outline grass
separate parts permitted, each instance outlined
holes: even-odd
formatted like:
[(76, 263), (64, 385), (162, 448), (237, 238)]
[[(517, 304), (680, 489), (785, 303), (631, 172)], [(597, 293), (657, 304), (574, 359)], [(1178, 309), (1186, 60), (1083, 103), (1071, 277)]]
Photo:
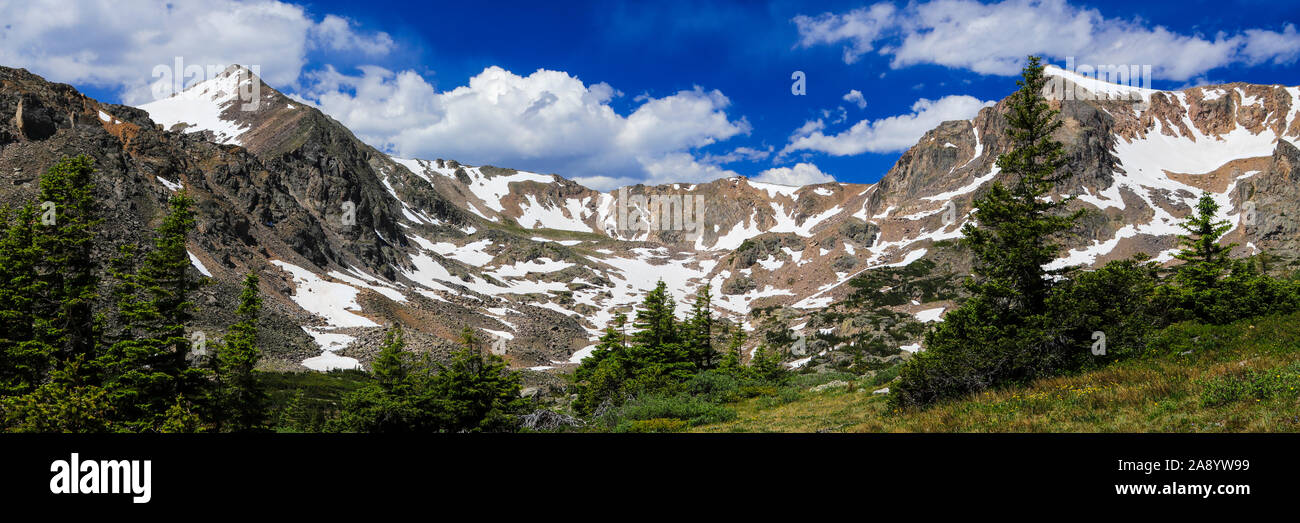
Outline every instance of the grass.
[(731, 405), (737, 414), (732, 420), (693, 427), (688, 430), (706, 432), (804, 432), (825, 431), (868, 432), (1300, 432), (1300, 313), (1248, 320), (1224, 326), (1180, 324), (1161, 331), (1142, 356), (1085, 373), (1040, 380), (1023, 387), (990, 391), (922, 410), (890, 411), (884, 394), (872, 393), (888, 383), (853, 382), (850, 387), (813, 392), (802, 387), (792, 401), (774, 404), (769, 398), (744, 399)]

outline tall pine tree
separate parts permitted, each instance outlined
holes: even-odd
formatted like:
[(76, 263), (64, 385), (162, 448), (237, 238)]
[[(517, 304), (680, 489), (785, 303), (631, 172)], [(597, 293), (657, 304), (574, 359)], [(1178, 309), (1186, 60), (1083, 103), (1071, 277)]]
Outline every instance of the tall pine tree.
[(453, 353), (451, 364), (432, 364), (427, 354), (422, 361), (416, 361), (405, 351), (400, 326), (388, 330), (382, 349), (372, 366), (373, 382), (344, 396), (342, 416), (329, 427), (335, 430), (369, 432), (486, 432), (509, 431), (517, 428), (517, 415), (526, 404), (520, 396), (520, 375), (507, 370), (507, 364), (500, 356), (485, 354), (481, 343), (468, 327), (462, 332), (460, 349)]
[(1018, 84), (1019, 88), (1009, 99), (1006, 115), (1009, 150), (997, 158), (997, 168), (1013, 179), (1010, 188), (998, 181), (982, 196), (975, 200), (974, 220), (964, 225), (961, 243), (973, 251), (975, 277), (966, 282), (972, 296), (926, 336), (925, 350), (903, 366), (889, 400), (896, 406), (918, 406), (1012, 382), (1024, 381), (1078, 366), (1084, 357), (1048, 316), (1047, 305), (1058, 276), (1072, 268), (1044, 269), (1060, 253), (1057, 237), (1071, 228), (1083, 211), (1064, 212), (1072, 198), (1053, 199), (1048, 193), (1068, 174), (1061, 171), (1066, 162), (1062, 144), (1052, 137), (1062, 124), (1043, 95), (1046, 79), (1040, 58), (1030, 56)]
[(232, 432), (256, 431), (266, 429), (269, 397), (259, 384), (253, 371), (262, 355), (257, 343), (258, 319), (262, 303), (258, 286), (259, 278), (255, 272), (250, 272), (245, 277), (236, 314), (239, 320), (227, 331), (217, 357), (218, 395), (221, 406), (217, 413), (220, 430)]
[(47, 171), (40, 179), (40, 211), (38, 232), (33, 239), (35, 248), (42, 254), (35, 267), (35, 275), (42, 281), (44, 293), (35, 303), (36, 323), (36, 338), (54, 347), (60, 358), (82, 357), (91, 358), (97, 343), (96, 321), (92, 309), (99, 281), (93, 250), (94, 229), (99, 224), (94, 205), (93, 159), (84, 155), (61, 160)]
[(976, 261), (974, 272), (980, 278), (972, 291), (995, 299), (1021, 314), (1042, 311), (1053, 281), (1051, 277), (1067, 269), (1048, 271), (1043, 267), (1055, 259), (1061, 249), (1053, 237), (1070, 229), (1083, 211), (1066, 214), (1061, 211), (1073, 198), (1051, 199), (1048, 192), (1067, 174), (1059, 172), (1066, 162), (1062, 144), (1052, 137), (1062, 124), (1056, 117), (1059, 111), (1051, 109), (1043, 94), (1046, 80), (1040, 58), (1031, 55), (1018, 83), (1020, 88), (1010, 97), (1006, 117), (1010, 150), (998, 157), (996, 164), (1001, 172), (1013, 177), (1013, 185), (1009, 188), (996, 181), (987, 193), (974, 201), (974, 220), (964, 225), (961, 243), (971, 249)]
[(112, 310), (115, 328), (105, 333), (104, 342), (108, 347), (97, 356), (96, 365), (102, 371), (110, 400), (115, 407), (116, 414), (123, 425), (131, 430), (142, 431), (158, 427), (168, 408), (176, 403), (172, 375), (168, 372), (170, 357), (162, 343), (152, 335), (152, 326), (157, 323), (158, 313), (153, 302), (146, 295), (147, 282), (139, 273), (139, 255), (135, 245), (122, 245), (110, 263)]
[(38, 215), (34, 204), (28, 203), (12, 214), (7, 207), (2, 211), (4, 229), (0, 234), (0, 396), (23, 394), (43, 382), (49, 369), (54, 350), (52, 345), (35, 336), (38, 329), (52, 328), (53, 317), (37, 318), (35, 307), (45, 294), (47, 281), (37, 276), (36, 269), (42, 255), (35, 243)]
[(152, 333), (166, 346), (172, 355), (171, 369), (179, 380), (180, 393), (188, 393), (194, 376), (186, 376), (187, 360), (190, 350), (190, 340), (185, 331), (192, 318), (195, 307), (190, 297), (200, 284), (199, 280), (191, 275), (191, 263), (186, 246), (187, 239), (194, 226), (193, 200), (182, 189), (168, 201), (168, 213), (156, 231), (153, 249), (147, 253), (139, 273), (147, 283), (146, 291), (152, 300), (158, 317)]
[(190, 426), (189, 421), (178, 424), (177, 420), (193, 418), (189, 409), (209, 411), (200, 405), (210, 397), (210, 371), (189, 363), (190, 341), (185, 328), (193, 317), (194, 305), (189, 299), (201, 282), (190, 274), (191, 265), (185, 243), (194, 225), (192, 201), (183, 190), (168, 201), (168, 213), (155, 231), (152, 249), (141, 255), (134, 246), (122, 246), (111, 264), (117, 331), (108, 337), (109, 347), (99, 358), (99, 366), (104, 369), (110, 395), (123, 424), (132, 430), (153, 431)]
[(0, 240), (0, 324), (0, 394), (7, 395), (0, 403), (5, 426), (14, 431), (58, 431), (89, 432), (110, 430), (112, 408), (104, 388), (98, 385), (96, 367), (93, 363), (101, 325), (93, 309), (99, 279), (93, 251), (94, 231), (99, 222), (94, 207), (93, 160), (85, 155), (60, 160), (41, 176), (39, 202), (26, 205), (14, 213), (4, 212), (5, 227)]
[(712, 368), (716, 365), (717, 351), (713, 348), (712, 341), (714, 319), (712, 315), (711, 299), (712, 299), (710, 286), (706, 284), (698, 291), (690, 317), (684, 327), (686, 331), (690, 356), (697, 368), (702, 369)]
[(405, 433), (439, 431), (440, 413), (444, 408), (430, 392), (428, 366), (418, 364), (405, 349), (404, 336), (400, 325), (394, 325), (385, 332), (380, 351), (371, 365), (371, 383), (345, 395), (343, 399), (341, 417), (330, 422), (328, 430), (354, 432)]
[(590, 415), (605, 401), (621, 398), (625, 384), (630, 378), (626, 340), (623, 329), (627, 321), (627, 315), (619, 311), (607, 326), (592, 353), (583, 360), (572, 376), (577, 392), (574, 408), (581, 414)]

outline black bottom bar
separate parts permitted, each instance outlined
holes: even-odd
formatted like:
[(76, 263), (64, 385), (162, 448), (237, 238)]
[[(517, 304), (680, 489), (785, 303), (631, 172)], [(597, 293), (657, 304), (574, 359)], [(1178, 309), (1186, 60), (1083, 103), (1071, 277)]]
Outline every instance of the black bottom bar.
[[(1035, 503), (1094, 512), (1123, 507), (1186, 509), (1281, 506), (1297, 498), (1297, 435), (977, 435), (955, 434), (850, 435), (529, 435), (203, 435), (157, 436), (7, 435), (0, 438), (0, 459), (4, 460), (0, 497), (6, 507), (93, 508), (108, 513), (159, 512), (173, 507), (231, 512), (256, 511), (260, 507), (328, 513), (337, 508), (487, 506), (497, 515), (554, 510), (580, 514), (589, 502), (635, 503), (637, 511), (670, 513), (703, 500), (718, 510), (764, 511), (767, 506), (789, 505), (812, 515), (822, 509), (915, 503), (918, 510), (979, 509)], [(75, 452), (79, 460), (150, 460), (149, 502), (133, 503), (133, 494), (51, 493), (52, 463), (69, 460)], [(1117, 493), (1117, 489), (1156, 489), (1153, 493)], [(1213, 490), (1207, 497), (1198, 490), (1204, 484)]]

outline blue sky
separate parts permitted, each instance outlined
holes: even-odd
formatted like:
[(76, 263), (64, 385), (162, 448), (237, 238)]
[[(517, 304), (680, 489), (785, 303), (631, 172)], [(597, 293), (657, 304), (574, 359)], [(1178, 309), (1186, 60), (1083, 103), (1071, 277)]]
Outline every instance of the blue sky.
[[(54, 80), (72, 83), (98, 99), (135, 104), (146, 102), (152, 67), (182, 55), (188, 63), (242, 63), (259, 66), (268, 83), (338, 118), (371, 144), (402, 156), (451, 158), (565, 175), (601, 189), (632, 182), (700, 181), (735, 174), (793, 183), (877, 181), (923, 132), (943, 120), (969, 118), (983, 105), (1010, 94), (1022, 56), (1039, 52), (1055, 65), (1074, 55), (1078, 64), (1152, 64), (1156, 89), (1226, 82), (1300, 84), (1299, 8), (1295, 3), (1239, 0), (1160, 2), (975, 1), (903, 2), (682, 1), (630, 2), (400, 2), (394, 1), (286, 3), (256, 0), (178, 1), (139, 9), (93, 0), (45, 5), (41, 1), (0, 6), (0, 19), (16, 21), (0, 26), (0, 64), (25, 67)], [(806, 96), (791, 94), (792, 72), (806, 73)]]

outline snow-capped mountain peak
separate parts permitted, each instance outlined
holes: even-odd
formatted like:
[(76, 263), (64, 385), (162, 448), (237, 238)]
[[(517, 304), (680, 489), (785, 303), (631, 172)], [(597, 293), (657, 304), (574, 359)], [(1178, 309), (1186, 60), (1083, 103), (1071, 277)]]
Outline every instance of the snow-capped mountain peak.
[(267, 105), (280, 94), (265, 85), (253, 71), (241, 65), (232, 65), (211, 78), (200, 81), (173, 95), (139, 106), (149, 113), (151, 119), (170, 130), (182, 130), (187, 133), (207, 131), (212, 133), (213, 142), (226, 144), (242, 145), (241, 136), (253, 127), (256, 114), (265, 110)]

